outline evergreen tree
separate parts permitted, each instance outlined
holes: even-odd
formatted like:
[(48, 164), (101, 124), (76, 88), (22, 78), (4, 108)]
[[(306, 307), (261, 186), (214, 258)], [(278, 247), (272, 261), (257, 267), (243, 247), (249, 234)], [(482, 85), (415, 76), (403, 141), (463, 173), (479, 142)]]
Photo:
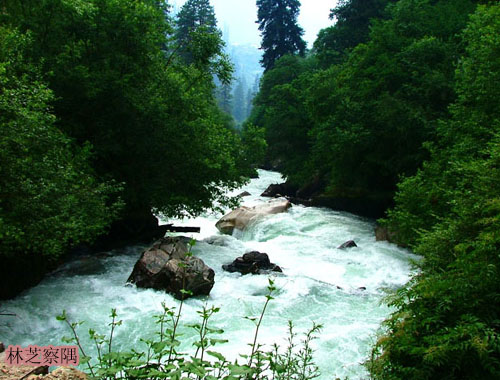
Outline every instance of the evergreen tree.
[(245, 118), (246, 99), (245, 98), (246, 82), (244, 78), (240, 78), (238, 81), (234, 91), (233, 112), (233, 116), (238, 123), (241, 123)]
[(230, 83), (221, 84), (217, 87), (216, 96), (218, 105), (221, 110), (228, 114), (231, 114), (233, 106), (232, 87)]
[(217, 27), (217, 22), (214, 10), (209, 0), (188, 0), (182, 7), (177, 16), (175, 34), (178, 46), (177, 47), (179, 54), (187, 64), (193, 64), (199, 68), (211, 70), (223, 83), (230, 81), (232, 68), (228, 58), (223, 52), (225, 44), (222, 38), (222, 33)]
[(259, 29), (262, 37), (261, 48), (264, 52), (261, 63), (266, 71), (274, 67), (276, 60), (287, 54), (295, 54), (304, 55), (306, 44), (302, 38), (303, 30), (297, 23), (297, 19), (301, 5), (299, 0), (257, 0)]
[(217, 33), (217, 23), (214, 10), (209, 0), (188, 0), (182, 7), (177, 16), (177, 37), (179, 41), (185, 41), (189, 39), (190, 33), (201, 27), (205, 27), (210, 33)]
[(255, 96), (255, 94), (252, 89), (248, 89), (246, 98), (245, 111), (245, 119), (246, 119), (250, 116), (253, 106), (253, 99)]

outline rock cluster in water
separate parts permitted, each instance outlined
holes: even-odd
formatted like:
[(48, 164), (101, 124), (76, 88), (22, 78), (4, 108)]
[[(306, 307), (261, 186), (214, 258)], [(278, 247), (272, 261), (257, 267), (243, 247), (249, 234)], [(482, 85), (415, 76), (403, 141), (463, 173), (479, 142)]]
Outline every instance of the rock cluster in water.
[(238, 272), (244, 275), (249, 274), (265, 274), (272, 271), (278, 272), (282, 272), (282, 270), (279, 266), (275, 264), (270, 262), (269, 256), (265, 253), (261, 253), (256, 251), (251, 251), (253, 252), (246, 253), (241, 257), (236, 258), (231, 264), (227, 264), (222, 266), (225, 271), (232, 272)]
[[(185, 237), (168, 237), (160, 240), (144, 252), (136, 263), (128, 281), (142, 288), (151, 288), (159, 290), (164, 290), (178, 299), (184, 299), (191, 296), (208, 295), (214, 285), (215, 272), (200, 259), (189, 254), (189, 244), (190, 239)], [(181, 291), (186, 290), (188, 293)]]
[(268, 215), (285, 212), (292, 205), (287, 199), (279, 198), (251, 207), (242, 206), (232, 211), (221, 218), (216, 224), (217, 229), (224, 234), (233, 234), (234, 229), (243, 230), (253, 221)]

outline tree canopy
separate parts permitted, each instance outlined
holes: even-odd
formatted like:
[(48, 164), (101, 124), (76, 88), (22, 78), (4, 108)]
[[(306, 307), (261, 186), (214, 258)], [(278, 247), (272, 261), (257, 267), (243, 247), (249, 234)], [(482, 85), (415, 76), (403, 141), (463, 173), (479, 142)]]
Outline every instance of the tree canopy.
[[(214, 75), (227, 82), (232, 78), (232, 68), (224, 53), (220, 33), (203, 25), (190, 33), (189, 50), (192, 58), (189, 62), (180, 54), (177, 28), (164, 3), (153, 0), (122, 1), (114, 0), (40, 0), (28, 5), (22, 0), (4, 0), (0, 17), (2, 28), (2, 116), (2, 192), (9, 195), (2, 196), (2, 228), (9, 229), (9, 248), (2, 251), (2, 255), (26, 254), (47, 255), (55, 260), (70, 247), (82, 242), (90, 242), (98, 235), (105, 233), (114, 219), (113, 230), (121, 230), (123, 236), (130, 238), (151, 227), (152, 210), (168, 217), (200, 213), (206, 209), (230, 202), (224, 193), (242, 183), (243, 162), (240, 137), (231, 129), (231, 122), (217, 106), (214, 96)], [(37, 223), (29, 221), (28, 202), (44, 208)], [(16, 245), (21, 235), (27, 240), (25, 247)], [(29, 41), (20, 45), (13, 42), (16, 38)], [(29, 162), (39, 165), (28, 171)], [(13, 158), (22, 151), (25, 157)], [(47, 228), (47, 223), (53, 223), (54, 229)]]
[(323, 66), (328, 66), (335, 63), (340, 63), (347, 57), (347, 53), (359, 44), (367, 41), (369, 37), (371, 22), (375, 20), (384, 18), (387, 14), (386, 9), (387, 5), (396, 0), (340, 0), (336, 7), (332, 9), (329, 17), (335, 22), (333, 26), (321, 30), (314, 44), (314, 49)]
[(297, 20), (300, 10), (300, 0), (257, 0), (258, 14), (257, 22), (262, 36), (261, 48), (263, 52), (261, 63), (266, 71), (273, 68), (277, 60), (287, 54), (295, 54), (304, 55), (306, 47), (306, 45), (302, 37), (304, 33), (303, 29), (297, 24)]

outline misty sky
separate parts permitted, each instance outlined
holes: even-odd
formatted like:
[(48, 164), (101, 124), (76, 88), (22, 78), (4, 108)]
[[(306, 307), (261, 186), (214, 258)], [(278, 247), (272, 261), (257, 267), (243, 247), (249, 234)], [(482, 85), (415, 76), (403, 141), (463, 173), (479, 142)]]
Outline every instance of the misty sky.
[[(260, 45), (260, 35), (258, 30), (258, 26), (255, 22), (257, 18), (256, 0), (210, 0), (215, 10), (220, 29), (223, 31), (229, 30), (229, 39), (231, 44), (249, 44)], [(308, 42), (309, 47), (311, 47), (319, 30), (328, 26), (332, 25), (332, 21), (328, 19), (330, 9), (334, 7), (337, 1), (335, 0), (301, 0), (302, 5), (299, 19), (299, 23), (305, 31), (304, 39)], [(180, 6), (187, 0), (174, 0), (170, 3)]]

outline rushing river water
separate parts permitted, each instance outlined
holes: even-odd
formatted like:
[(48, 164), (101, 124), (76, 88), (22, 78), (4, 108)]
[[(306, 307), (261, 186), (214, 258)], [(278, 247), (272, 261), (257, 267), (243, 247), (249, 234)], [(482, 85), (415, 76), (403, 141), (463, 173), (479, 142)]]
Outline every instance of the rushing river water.
[[(268, 253), (271, 260), (283, 269), (284, 275), (277, 275), (275, 280), (278, 290), (275, 298), (270, 304), (261, 328), (259, 342), (265, 344), (277, 343), (284, 346), (288, 320), (293, 320), (297, 332), (304, 332), (315, 322), (324, 325), (318, 340), (314, 341), (316, 362), (322, 373), (321, 379), (332, 379), (336, 376), (362, 380), (367, 373), (361, 364), (367, 357), (381, 323), (391, 311), (380, 302), (388, 289), (396, 289), (407, 281), (411, 273), (410, 261), (416, 257), (390, 243), (375, 241), (373, 221), (357, 217), (351, 214), (295, 205), (286, 213), (270, 216), (233, 236), (226, 236), (219, 234), (214, 225), (221, 215), (208, 215), (175, 223), (201, 227), (201, 233), (194, 236), (199, 241), (192, 251), (216, 271), (215, 284), (208, 299), (191, 299), (186, 301), (182, 319), (186, 324), (198, 321), (197, 311), (205, 304), (220, 306), (221, 310), (212, 321), (212, 326), (225, 329), (224, 338), (230, 341), (216, 350), (234, 358), (249, 351), (247, 344), (253, 340), (254, 326), (245, 316), (258, 316), (264, 304), (268, 281), (267, 276), (255, 276), (224, 272), (220, 266), (249, 251), (254, 250)], [(65, 309), (72, 320), (86, 321), (80, 331), (85, 336), (89, 326), (106, 333), (111, 308), (116, 308), (123, 325), (119, 327), (114, 340), (116, 349), (141, 348), (140, 337), (152, 337), (156, 329), (152, 316), (160, 311), (162, 300), (172, 307), (178, 303), (170, 296), (158, 291), (140, 289), (124, 285), (136, 261), (145, 247), (135, 246), (96, 257), (77, 257), (50, 275), (40, 284), (1, 306), (1, 310), (15, 313), (18, 317), (3, 317), (0, 323), (0, 340), (8, 344), (61, 345), (61, 337), (70, 335), (67, 328), (54, 317)], [(260, 171), (260, 177), (235, 193), (245, 190), (253, 195), (244, 198), (244, 205), (253, 205), (266, 200), (258, 196), (269, 184), (281, 182), (280, 173)], [(187, 350), (194, 338), (194, 333), (184, 327), (182, 331)], [(353, 239), (359, 247), (346, 250), (336, 249), (341, 243)]]

